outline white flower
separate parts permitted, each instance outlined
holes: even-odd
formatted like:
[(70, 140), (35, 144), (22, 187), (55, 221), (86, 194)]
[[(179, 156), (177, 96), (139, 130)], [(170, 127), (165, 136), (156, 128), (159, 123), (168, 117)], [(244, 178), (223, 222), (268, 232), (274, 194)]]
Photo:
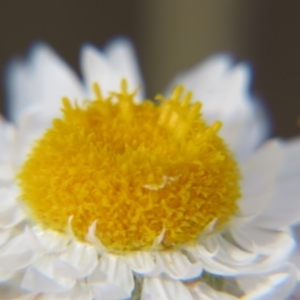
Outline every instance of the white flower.
[[(250, 71), (244, 64), (233, 65), (228, 56), (216, 56), (177, 78), (169, 90), (177, 84), (184, 85), (186, 90), (193, 91), (193, 99), (200, 99), (203, 105), (202, 112), (208, 126), (198, 120), (198, 102), (190, 103), (189, 95), (182, 100), (179, 87), (165, 100), (160, 96), (161, 105), (145, 104), (143, 83), (130, 44), (125, 40), (115, 40), (102, 52), (89, 45), (82, 47), (81, 64), (84, 85), (65, 63), (44, 44), (36, 45), (25, 62), (16, 60), (10, 67), (7, 79), (11, 123), (1, 119), (0, 128), (0, 281), (0, 294), (5, 299), (156, 299), (284, 299), (290, 294), (297, 279), (297, 270), (288, 260), (295, 246), (290, 226), (300, 221), (300, 139), (288, 142), (273, 139), (265, 142), (268, 131), (266, 119), (259, 105), (249, 93)], [(147, 228), (143, 221), (147, 216), (142, 203), (140, 213), (136, 213), (138, 202), (131, 203), (131, 197), (149, 195), (160, 200), (162, 207), (173, 188), (183, 182), (187, 187), (192, 178), (185, 179), (186, 170), (191, 177), (198, 175), (200, 161), (185, 168), (183, 153), (187, 153), (188, 159), (200, 148), (205, 150), (202, 154), (212, 167), (219, 163), (223, 171), (201, 166), (203, 172), (211, 172), (220, 177), (204, 177), (203, 181), (177, 193), (172, 199), (190, 199), (190, 195), (210, 193), (209, 199), (219, 194), (228, 195), (215, 208), (216, 213), (205, 212), (203, 218), (210, 221), (194, 240), (185, 240), (181, 245), (173, 236), (188, 237), (193, 227), (184, 223), (200, 217), (186, 212), (189, 206), (181, 214), (183, 203), (179, 201), (163, 223), (159, 206), (151, 220), (164, 226)], [(107, 111), (101, 114), (101, 136), (115, 146), (95, 156), (108, 146), (104, 143), (92, 153), (94, 132), (87, 134), (83, 125), (90, 118), (81, 117), (82, 109), (70, 104), (76, 99), (78, 106), (97, 110), (98, 105), (82, 100), (95, 98), (104, 103), (101, 99), (109, 96), (113, 92), (111, 102), (106, 101)], [(95, 161), (97, 171), (104, 169), (103, 181), (78, 183), (70, 174), (86, 176), (85, 160)], [(88, 226), (83, 222), (90, 219), (82, 212), (94, 213), (85, 206), (91, 196), (86, 191), (98, 195), (102, 205), (109, 207), (99, 211), (99, 218), (90, 222)], [(148, 125), (147, 110), (143, 110), (141, 121), (133, 128), (122, 125), (135, 121), (136, 114), (131, 117), (136, 108), (144, 105), (152, 111), (160, 111), (159, 118)], [(129, 230), (124, 232), (123, 222), (132, 215), (139, 220), (143, 233), (137, 236), (138, 228), (133, 229), (133, 238), (128, 238)], [(183, 150), (164, 144), (163, 130), (170, 131)], [(217, 187), (224, 176), (222, 190), (193, 192), (197, 188), (206, 187), (205, 179)], [(122, 202), (115, 214), (123, 213), (116, 223), (112, 213), (108, 219), (105, 213), (122, 198)], [(69, 140), (78, 140), (78, 148), (74, 148), (74, 164), (70, 165), (73, 156), (62, 156), (69, 151)], [(71, 123), (52, 120), (61, 116), (61, 97), (69, 97), (64, 102), (65, 119), (71, 118)], [(169, 156), (176, 162), (176, 168), (168, 164), (168, 175), (162, 165)], [(130, 146), (115, 144), (115, 140), (128, 135)], [(118, 117), (110, 114), (118, 102), (122, 123), (117, 123)], [(146, 154), (140, 159), (140, 152), (129, 152), (142, 143)], [(106, 160), (105, 154), (116, 151), (113, 160)], [(79, 143), (85, 139), (93, 142), (86, 152), (85, 143)], [(148, 136), (139, 135), (139, 127), (147, 130)], [(66, 220), (60, 217), (69, 208), (71, 212)], [(157, 156), (151, 156), (151, 152), (160, 153), (161, 163), (157, 163)], [(222, 138), (233, 153), (235, 160), (222, 143)], [(104, 225), (113, 233), (100, 232)], [(61, 127), (65, 132), (64, 136), (56, 135)], [(38, 201), (23, 196), (38, 195)], [(112, 200), (107, 193), (101, 194), (100, 190), (111, 191)], [(65, 194), (68, 202), (76, 201), (69, 206), (64, 203)], [(223, 125), (218, 138), (219, 119)], [(58, 224), (65, 221), (65, 232)], [(214, 141), (219, 145), (206, 143), (206, 139)], [(153, 138), (160, 137), (155, 148)], [(97, 86), (92, 87), (95, 82), (100, 85), (102, 96)], [(123, 80), (121, 92), (120, 82), (125, 77), (128, 86)], [(109, 130), (119, 129), (113, 136)], [(50, 152), (59, 144), (58, 152)], [(227, 209), (229, 196), (232, 207)], [(183, 144), (179, 142), (182, 137), (186, 138)], [(47, 142), (34, 142), (37, 138)], [(162, 123), (162, 133), (157, 129)], [(159, 179), (152, 174), (162, 174)], [(173, 220), (180, 220), (172, 227)], [(99, 174), (93, 172), (90, 179)], [(46, 152), (44, 143), (50, 147)], [(148, 240), (154, 242), (150, 248)], [(138, 87), (136, 94), (130, 94)], [(175, 152), (181, 152), (179, 159)]]

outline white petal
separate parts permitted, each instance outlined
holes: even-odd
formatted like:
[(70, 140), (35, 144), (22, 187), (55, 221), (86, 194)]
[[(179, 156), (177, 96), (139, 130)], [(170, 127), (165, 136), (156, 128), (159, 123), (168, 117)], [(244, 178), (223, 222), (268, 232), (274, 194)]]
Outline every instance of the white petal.
[(0, 230), (0, 246), (4, 245), (10, 238), (12, 233), (12, 230), (10, 229), (4, 229)]
[(16, 61), (11, 64), (7, 74), (7, 81), (8, 99), (11, 106), (9, 107), (11, 119), (17, 123), (21, 115), (28, 109), (37, 104), (41, 105), (41, 111), (46, 112), (44, 122), (44, 126), (48, 126), (52, 119), (59, 114), (59, 109), (61, 105), (61, 98), (67, 96), (72, 100), (77, 99), (81, 100), (83, 97), (83, 93), (80, 82), (75, 74), (63, 60), (54, 53), (52, 49), (46, 45), (41, 43), (35, 45), (32, 49), (29, 58), (24, 62)]
[(137, 273), (143, 274), (148, 273), (149, 273), (154, 270), (155, 266), (154, 258), (151, 254), (146, 252), (140, 251), (141, 252), (132, 253), (125, 256), (125, 258), (131, 269)]
[(45, 252), (60, 252), (64, 250), (67, 246), (70, 240), (66, 235), (53, 231), (49, 230), (46, 230), (38, 226), (36, 226), (31, 228), (32, 232), (35, 236), (38, 242), (45, 250)]
[(97, 253), (94, 247), (76, 241), (72, 243), (60, 254), (55, 263), (55, 270), (56, 274), (70, 278), (83, 278), (91, 274), (95, 268), (98, 262)]
[(1, 163), (0, 166), (0, 184), (4, 184), (11, 183), (14, 179), (14, 168), (11, 161), (6, 161), (5, 163)]
[[(31, 227), (25, 227), (24, 231), (20, 233), (16, 232), (12, 234), (12, 238), (7, 241), (1, 248), (0, 255), (0, 266), (9, 270), (17, 270), (25, 267), (30, 265), (37, 259), (46, 253), (51, 252), (51, 246), (53, 250), (58, 249), (60, 240), (56, 240), (56, 239), (49, 241), (48, 249), (44, 248), (33, 231)], [(47, 242), (44, 239), (43, 242)]]
[(172, 278), (185, 280), (194, 278), (199, 277), (203, 269), (203, 266), (201, 262), (191, 263), (186, 256), (181, 253), (177, 251), (168, 251), (162, 252), (157, 253), (157, 264), (161, 264), (163, 272), (164, 272)]
[(249, 159), (241, 165), (242, 178), (242, 198), (238, 203), (241, 212), (243, 216), (254, 216), (261, 212), (268, 204), (270, 202), (274, 192), (274, 186), (282, 158), (281, 146), (277, 140), (274, 140), (267, 143)]
[[(245, 119), (243, 129), (237, 140), (235, 153), (237, 154), (237, 158), (240, 162), (245, 160), (250, 155), (270, 136), (271, 128), (270, 123), (271, 125), (270, 119), (268, 115), (268, 111), (259, 100), (253, 99), (250, 100), (251, 106)], [(237, 125), (233, 121), (231, 126), (235, 126)]]
[(16, 200), (18, 196), (18, 191), (15, 187), (14, 185), (6, 185), (4, 186), (0, 186), (0, 212), (4, 212), (7, 210), (17, 206)]
[(18, 207), (13, 207), (3, 212), (1, 212), (0, 215), (0, 228), (9, 228), (13, 227), (25, 219), (25, 216), (22, 210)]
[(1, 268), (14, 271), (25, 267), (32, 263), (35, 257), (35, 252), (31, 250), (28, 244), (30, 242), (26, 233), (24, 233), (15, 236), (8, 241), (5, 245), (1, 247), (0, 256), (0, 264)]
[(70, 300), (94, 300), (90, 287), (85, 284), (84, 282), (80, 283), (78, 282), (70, 291), (52, 295), (45, 295), (38, 298), (36, 299), (39, 300)]
[(234, 275), (238, 273), (236, 269), (231, 267), (226, 263), (220, 262), (217, 260), (217, 256), (219, 251), (219, 245), (217, 244), (217, 240), (214, 238), (207, 238), (205, 242), (205, 244), (198, 245), (193, 247), (186, 248), (187, 251), (198, 260), (203, 263), (203, 269), (211, 273), (219, 275)]
[(299, 160), (300, 146), (300, 138), (298, 137), (288, 141), (284, 144), (284, 159), (285, 157), (283, 168), (283, 172), (282, 176), (292, 176), (299, 175), (299, 168), (300, 164)]
[(68, 293), (68, 298), (66, 299), (83, 300), (93, 300), (93, 296), (90, 287), (83, 283), (84, 284), (78, 284), (73, 288), (71, 292)]
[[(244, 230), (244, 235), (246, 236), (254, 242), (256, 246), (260, 249), (261, 253), (266, 254), (275, 253), (273, 252), (277, 250), (276, 248), (286, 248), (288, 245), (293, 244), (292, 240), (293, 240), (290, 233), (286, 231), (278, 231), (262, 229), (257, 227), (249, 225), (239, 229)], [(244, 247), (247, 245), (240, 245)]]
[(225, 239), (220, 235), (219, 235), (215, 237), (218, 242), (219, 246), (219, 250), (217, 254), (216, 253), (216, 258), (221, 262), (222, 262), (226, 265), (232, 266), (236, 266), (236, 267), (250, 264), (255, 261), (257, 257), (257, 253), (255, 252), (251, 252), (245, 251), (235, 245), (231, 243)]
[(300, 139), (298, 138), (291, 142), (284, 144), (283, 150), (284, 158), (281, 171), (277, 180), (274, 197), (269, 205), (256, 220), (257, 224), (260, 226), (272, 229), (277, 229), (294, 224), (300, 221), (300, 145)]
[[(23, 243), (23, 248), (28, 249), (29, 249), (35, 253), (40, 256), (47, 253), (52, 252), (50, 251), (55, 250), (55, 246), (59, 246), (59, 239), (56, 239), (52, 241), (51, 242), (48, 246), (49, 247), (44, 247), (43, 242), (45, 242), (38, 233), (39, 229), (35, 227), (28, 226), (26, 225), (22, 234), (21, 235), (21, 240)], [(52, 249), (50, 248), (53, 247)]]
[(18, 133), (16, 136), (16, 153), (14, 158), (14, 162), (18, 167), (23, 163), (27, 156), (30, 152), (35, 141), (40, 138), (48, 127), (50, 127), (52, 119), (45, 116), (46, 111), (41, 111), (40, 107), (33, 107), (33, 108), (20, 116), (18, 121), (19, 123)]
[(31, 250), (17, 254), (14, 254), (2, 256), (0, 258), (1, 269), (6, 270), (8, 271), (13, 270), (13, 271), (18, 270), (30, 264), (33, 259), (34, 255)]
[[(127, 47), (126, 44), (120, 43), (111, 46), (112, 48), (108, 50), (113, 60), (112, 63), (106, 55), (94, 47), (90, 45), (86, 45), (82, 48), (81, 57), (81, 66), (86, 85), (89, 91), (95, 82), (99, 84), (102, 92), (103, 96), (108, 96), (111, 91), (119, 91), (120, 89), (121, 80), (125, 78), (127, 79), (128, 83), (129, 91), (133, 91), (139, 87), (135, 85), (139, 82), (137, 82), (137, 75), (132, 72), (132, 70), (129, 70), (128, 66), (131, 62), (130, 61), (120, 64), (120, 62), (116, 63), (117, 60), (123, 60), (130, 53), (124, 53), (130, 51), (129, 48), (125, 49), (124, 46)], [(134, 78), (128, 78), (125, 77), (133, 75), (134, 75)], [(94, 94), (90, 92), (90, 96), (94, 96)], [(140, 93), (139, 97), (143, 96)], [(134, 69), (135, 65), (131, 68)]]
[(74, 287), (75, 281), (71, 279), (64, 278), (56, 275), (54, 269), (54, 263), (55, 257), (50, 255), (45, 255), (29, 267), (27, 269), (24, 277), (22, 283), (22, 288), (26, 289), (32, 292), (39, 293), (58, 293), (66, 291)]
[(108, 59), (113, 66), (121, 73), (123, 77), (128, 79), (129, 90), (135, 90), (138, 86), (139, 88), (137, 95), (137, 100), (141, 100), (145, 98), (144, 93), (143, 79), (142, 78), (141, 73), (137, 59), (137, 55), (132, 45), (127, 39), (120, 38), (114, 40), (105, 47), (105, 54), (107, 55)]
[(100, 258), (99, 264), (92, 274), (88, 278), (88, 283), (93, 285), (93, 293), (95, 298), (100, 299), (122, 299), (130, 297), (134, 286), (133, 274), (128, 265), (124, 261), (121, 257), (110, 255), (105, 255)]
[[(4, 121), (0, 115), (0, 139), (1, 143), (0, 154), (0, 166), (2, 166), (12, 161), (13, 151), (14, 142), (15, 138), (15, 130), (13, 126), (7, 122)], [(0, 180), (2, 176), (0, 172)]]
[(211, 288), (211, 287), (206, 284), (202, 283), (199, 283), (197, 287), (193, 290), (194, 300), (216, 300), (214, 299), (223, 300), (237, 300), (238, 298), (236, 297), (223, 292), (220, 292)]
[(196, 246), (197, 251), (202, 255), (200, 256), (214, 257), (217, 253), (219, 250), (219, 245), (216, 239), (212, 237), (208, 236), (207, 237), (204, 241), (203, 241), (199, 243), (200, 244)]
[[(216, 91), (216, 87), (221, 79), (222, 79), (232, 64), (232, 60), (229, 56), (225, 55), (218, 55), (214, 56), (199, 64), (190, 70), (184, 73), (178, 75), (172, 83), (170, 89), (175, 85), (182, 84), (192, 91), (198, 89), (204, 93), (206, 91), (207, 95), (213, 95)], [(200, 92), (196, 93), (196, 98), (206, 98), (200, 96)]]
[(261, 275), (240, 277), (237, 278), (237, 282), (244, 291), (246, 295), (242, 299), (249, 300), (264, 300), (262, 299), (279, 300), (286, 299), (290, 295), (294, 288), (296, 283), (297, 278), (297, 273), (295, 269), (292, 265), (288, 265), (284, 267), (273, 273), (265, 275)]
[(20, 208), (16, 201), (18, 193), (17, 189), (12, 185), (7, 185), (9, 186), (0, 187), (0, 228), (9, 228), (13, 227), (19, 223), (23, 220), (24, 220), (25, 216), (23, 212)]
[(238, 274), (240, 272), (235, 268), (233, 268), (228, 266), (222, 262), (217, 261), (217, 259), (213, 258), (203, 258), (202, 262), (203, 264), (203, 268), (208, 272), (216, 275), (231, 276)]
[[(92, 245), (96, 248), (97, 248), (98, 252), (102, 253), (105, 252), (105, 248), (103, 244), (101, 242), (99, 238), (95, 235), (97, 223), (97, 220), (96, 220), (89, 226), (88, 231), (86, 237), (86, 241)], [(75, 235), (72, 233), (72, 229), (71, 224), (72, 218), (69, 218), (70, 227), (69, 230), (70, 230), (72, 235)]]
[(191, 294), (188, 290), (180, 281), (168, 279), (163, 277), (158, 278), (145, 278), (144, 280), (141, 300), (167, 300), (171, 299), (182, 300), (194, 300)]
[[(81, 60), (81, 66), (87, 88), (90, 89), (95, 82), (99, 84), (101, 88), (101, 92), (102, 92), (104, 96), (108, 96), (108, 93), (113, 90), (118, 91), (120, 88), (120, 80), (121, 80), (112, 67), (109, 63), (107, 59), (104, 54), (94, 47), (90, 45), (86, 45), (82, 47)], [(90, 95), (93, 96), (93, 94)]]
[(242, 228), (237, 228), (231, 231), (232, 235), (235, 239), (238, 244), (245, 249), (250, 245), (254, 245), (254, 247), (259, 254), (263, 255), (264, 258), (258, 263), (253, 265), (249, 265), (245, 270), (250, 273), (256, 273), (268, 271), (272, 270), (280, 265), (280, 263), (284, 262), (287, 257), (292, 251), (295, 247), (295, 242), (291, 235), (290, 231), (278, 231), (262, 229), (248, 224), (249, 225)]

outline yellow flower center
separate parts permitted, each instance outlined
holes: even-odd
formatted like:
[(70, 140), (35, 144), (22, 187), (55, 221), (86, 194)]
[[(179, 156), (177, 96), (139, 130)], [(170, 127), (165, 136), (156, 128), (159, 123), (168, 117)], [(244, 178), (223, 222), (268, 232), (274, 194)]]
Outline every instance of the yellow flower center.
[(18, 180), (21, 190), (21, 197), (28, 206), (32, 219), (47, 228), (61, 232), (66, 232), (68, 220), (73, 215), (71, 226), (76, 237), (81, 241), (85, 241), (88, 228), (96, 221), (95, 235), (108, 250), (115, 251), (131, 251), (145, 249), (152, 249), (160, 236), (159, 249), (173, 248), (182, 245), (193, 244), (211, 222), (217, 220), (217, 228), (221, 229), (238, 210), (237, 200), (240, 196), (239, 177), (238, 166), (223, 140), (217, 134), (222, 123), (216, 122), (210, 126), (205, 123), (200, 114), (201, 106), (200, 102), (191, 102), (191, 93), (182, 96), (183, 89), (177, 86), (169, 99), (159, 96), (160, 104), (156, 105), (148, 100), (137, 105), (134, 101), (135, 93), (128, 93), (125, 79), (120, 93), (113, 93), (107, 98), (102, 98), (98, 84), (94, 86), (96, 99), (84, 102), (83, 106), (71, 105), (67, 98), (63, 99), (63, 117), (53, 120), (53, 124), (36, 143), (18, 175)]

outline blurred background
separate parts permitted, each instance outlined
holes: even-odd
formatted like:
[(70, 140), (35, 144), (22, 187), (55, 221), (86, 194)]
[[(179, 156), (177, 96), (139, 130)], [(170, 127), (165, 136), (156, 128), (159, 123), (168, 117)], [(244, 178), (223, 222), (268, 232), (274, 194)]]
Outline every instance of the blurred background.
[(130, 38), (135, 45), (147, 87), (148, 98), (164, 90), (164, 88), (177, 72), (187, 69), (206, 57), (219, 52), (231, 53), (237, 61), (247, 61), (252, 65), (254, 73), (252, 88), (255, 94), (264, 100), (273, 120), (273, 133), (283, 137), (289, 137), (300, 134), (300, 31), (300, 1), (266, 0), (262, 1), (244, 0), (114, 0), (107, 1), (93, 0), (0, 0), (0, 68), (1, 72), (0, 105), (1, 114), (5, 114), (4, 71), (8, 61), (15, 56), (24, 56), (33, 42), (43, 40), (50, 44), (79, 74), (78, 57), (80, 45), (85, 42), (91, 42), (100, 47), (117, 35), (124, 35)]

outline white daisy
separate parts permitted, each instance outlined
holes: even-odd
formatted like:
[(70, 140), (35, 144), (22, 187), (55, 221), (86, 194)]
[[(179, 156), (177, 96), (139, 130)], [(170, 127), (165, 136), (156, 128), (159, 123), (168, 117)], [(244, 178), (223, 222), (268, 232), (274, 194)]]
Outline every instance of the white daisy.
[(295, 245), (290, 227), (300, 220), (300, 162), (299, 158), (300, 140), (285, 142), (277, 140), (264, 141), (268, 131), (265, 117), (257, 103), (249, 93), (250, 72), (244, 64), (233, 65), (227, 56), (217, 56), (178, 77), (171, 86), (169, 96), (157, 96), (157, 104), (145, 100), (142, 81), (131, 45), (125, 40), (116, 40), (102, 52), (89, 45), (82, 48), (81, 59), (84, 85), (66, 64), (44, 44), (36, 45), (25, 62), (16, 60), (10, 67), (7, 78), (11, 123), (1, 119), (0, 184), (1, 201), (0, 214), (0, 292), (3, 299), (237, 299), (284, 299), (289, 295), (297, 279), (296, 268), (287, 260)]

